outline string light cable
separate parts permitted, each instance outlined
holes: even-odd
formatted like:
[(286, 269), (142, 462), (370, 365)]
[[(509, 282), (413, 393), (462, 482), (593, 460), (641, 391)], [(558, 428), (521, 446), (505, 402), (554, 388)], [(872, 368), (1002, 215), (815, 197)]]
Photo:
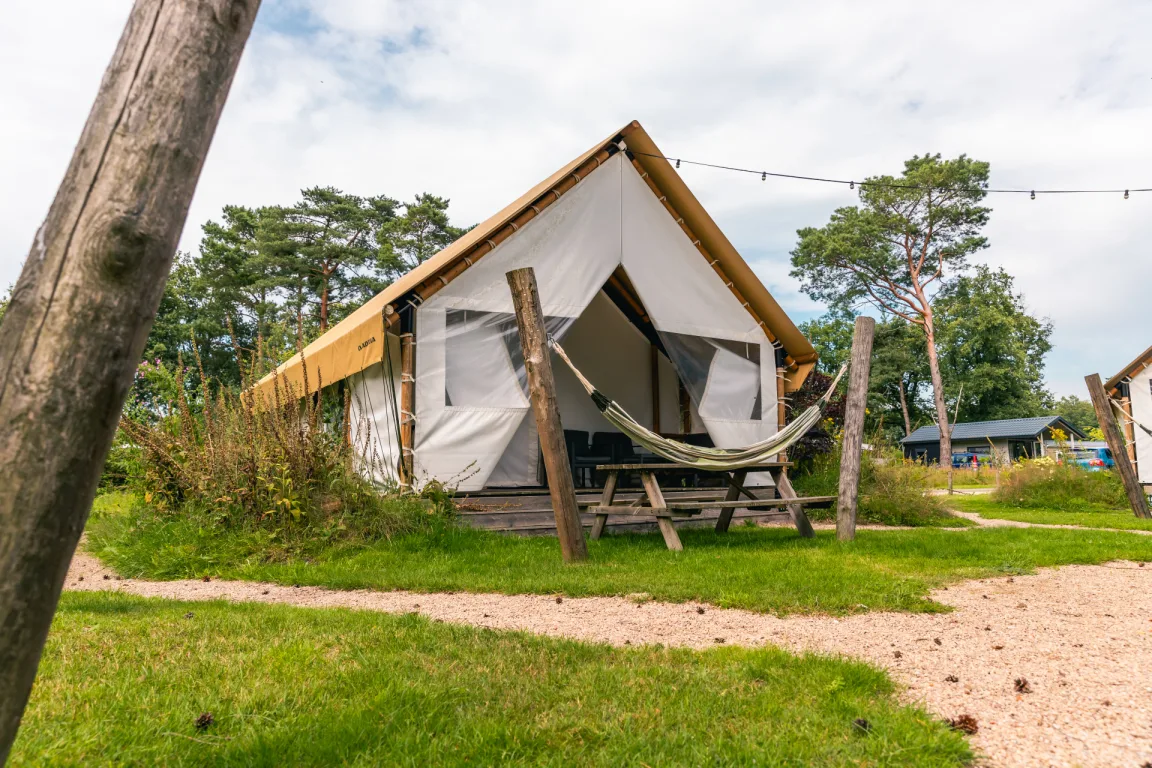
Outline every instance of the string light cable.
[(633, 149), (632, 154), (653, 158), (666, 160), (678, 169), (684, 164), (714, 169), (757, 175), (765, 182), (768, 177), (842, 185), (846, 185), (851, 189), (868, 187), (928, 191), (977, 191), (985, 193), (1010, 194), (1028, 194), (1033, 201), (1040, 194), (1060, 195), (1071, 194), (1122, 194), (1125, 200), (1129, 199), (1131, 193), (1152, 192), (1152, 188), (1073, 189), (972, 188), (943, 186), (937, 187), (920, 185), (870, 181), (860, 181), (766, 171), (691, 160), (644, 152)]

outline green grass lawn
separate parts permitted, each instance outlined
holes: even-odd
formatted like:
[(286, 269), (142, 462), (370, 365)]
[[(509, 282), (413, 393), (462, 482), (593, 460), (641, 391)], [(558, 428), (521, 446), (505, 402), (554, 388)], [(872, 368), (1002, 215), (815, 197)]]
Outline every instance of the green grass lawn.
[[(437, 623), (422, 617), (276, 606), (159, 601), (109, 593), (67, 593), (57, 615), (10, 765), (403, 765), (664, 766), (733, 765), (804, 766), (963, 765), (972, 757), (966, 740), (923, 711), (896, 703), (888, 676), (864, 664), (770, 649), (719, 648), (703, 652), (652, 647), (620, 648)], [(193, 723), (203, 712), (211, 712), (215, 723), (200, 731)], [(857, 717), (872, 724), (867, 734), (852, 724)]]
[(228, 533), (215, 526), (200, 527), (186, 515), (161, 516), (137, 511), (128, 496), (101, 496), (88, 527), (88, 547), (124, 576), (164, 579), (214, 577), (351, 588), (587, 595), (625, 595), (641, 593), (666, 601), (700, 600), (721, 606), (779, 613), (847, 613), (868, 610), (937, 611), (944, 607), (925, 598), (933, 587), (967, 578), (1026, 573), (1038, 567), (1073, 563), (1092, 564), (1115, 559), (1152, 560), (1152, 538), (1100, 531), (1005, 529), (859, 531), (857, 541), (841, 545), (831, 532), (818, 532), (816, 539), (802, 540), (793, 530), (738, 526), (722, 536), (705, 529), (682, 529), (684, 552), (668, 552), (659, 534), (609, 536), (589, 544), (590, 562), (574, 566), (563, 566), (555, 538), (524, 538), (462, 528), (449, 528), (365, 546), (319, 546), (306, 554), (279, 552), (267, 533)]
[(948, 498), (947, 503), (963, 511), (976, 513), (986, 518), (1010, 520), (1031, 523), (1080, 526), (1088, 528), (1110, 528), (1126, 530), (1152, 530), (1152, 520), (1138, 518), (1129, 510), (1119, 510), (1096, 505), (1085, 504), (1081, 509), (1074, 511), (1035, 508), (1015, 507), (982, 496), (960, 496)]

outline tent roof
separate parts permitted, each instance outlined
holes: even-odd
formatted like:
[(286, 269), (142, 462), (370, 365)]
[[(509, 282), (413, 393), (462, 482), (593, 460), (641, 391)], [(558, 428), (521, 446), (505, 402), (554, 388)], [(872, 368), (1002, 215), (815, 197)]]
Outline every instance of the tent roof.
[(1152, 364), (1152, 347), (1149, 347), (1140, 355), (1107, 381), (1104, 386), (1105, 390), (1110, 393), (1115, 394), (1124, 379), (1140, 371)]
[[(789, 391), (797, 389), (816, 362), (816, 351), (766, 289), (637, 121), (633, 121), (561, 168), (518, 199), (384, 289), (304, 349), (305, 367), (297, 353), (254, 386), (256, 394), (271, 400), (276, 376), (289, 381), (297, 394), (315, 390), (318, 370), (325, 385), (344, 379), (382, 360), (386, 310), (396, 303), (433, 281), (451, 282), (471, 251), (493, 241), (501, 230), (541, 202), (540, 198), (552, 191), (559, 198), (567, 181), (581, 168), (606, 152), (613, 153), (622, 140), (632, 153), (633, 162), (646, 172), (655, 190), (665, 197), (667, 205), (681, 217), (683, 226), (695, 235), (701, 248), (714, 259), (770, 337), (780, 342), (789, 358), (790, 370), (786, 377)], [(312, 379), (305, 385), (305, 373)]]
[[(1002, 439), (1011, 438), (1034, 439), (1047, 428), (1058, 425), (1066, 431), (1080, 438), (1087, 437), (1084, 433), (1059, 416), (1043, 416), (1037, 417), (963, 423), (955, 424), (952, 434), (952, 441), (965, 440)], [(921, 427), (900, 441), (904, 444), (933, 443), (940, 441), (940, 431), (937, 425)]]

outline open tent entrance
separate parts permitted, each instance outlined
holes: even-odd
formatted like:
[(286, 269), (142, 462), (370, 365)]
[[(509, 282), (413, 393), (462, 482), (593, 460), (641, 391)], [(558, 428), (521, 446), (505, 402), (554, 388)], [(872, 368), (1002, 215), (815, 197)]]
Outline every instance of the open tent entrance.
[[(643, 425), (660, 434), (698, 445), (715, 445), (701, 411), (719, 423), (761, 422), (764, 400), (760, 345), (677, 333), (662, 333), (654, 326), (624, 267), (619, 265), (578, 318), (549, 318), (549, 330), (560, 340), (575, 365), (603, 392)], [(568, 367), (553, 354), (558, 403), (577, 486), (593, 484), (593, 464), (661, 460), (644, 453), (602, 415)], [(529, 410), (484, 485), (489, 488), (546, 486), (534, 414)], [(509, 360), (504, 364), (522, 372), (518, 337), (513, 320), (504, 338)], [(520, 383), (526, 396), (526, 383), (521, 374)], [(775, 360), (768, 361), (774, 376)]]

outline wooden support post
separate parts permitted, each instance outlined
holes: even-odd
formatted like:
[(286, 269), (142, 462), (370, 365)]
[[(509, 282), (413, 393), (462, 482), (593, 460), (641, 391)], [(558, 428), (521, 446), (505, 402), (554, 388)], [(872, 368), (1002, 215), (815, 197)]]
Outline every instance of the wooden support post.
[(659, 350), (656, 345), (650, 344), (650, 353), (651, 390), (652, 402), (652, 431), (656, 433), (661, 433), (660, 408), (659, 363)]
[(1152, 517), (1150, 512), (1147, 498), (1140, 484), (1134, 468), (1129, 460), (1123, 437), (1115, 421), (1108, 399), (1099, 374), (1090, 374), (1085, 379), (1096, 414), (1114, 460), (1117, 471), (1123, 483), (1131, 508), (1136, 516), (1142, 518)]
[[(793, 523), (803, 538), (815, 538), (814, 529), (801, 504), (792, 504), (787, 507)], [(785, 469), (781, 469), (773, 475), (779, 497), (783, 499), (793, 499), (798, 498)]]
[(62, 181), (23, 267), (0, 330), (0, 764), (4, 764), (14, 741), (72, 555), (84, 526), (133, 376), (158, 307), (195, 188), (237, 66), (259, 6), (259, 0), (203, 0), (196, 2), (136, 0)]
[[(402, 469), (401, 484), (404, 488), (412, 489), (414, 481), (415, 384), (415, 366), (416, 342), (414, 332), (414, 322), (409, 320), (410, 330), (400, 334), (401, 356), (400, 421), (401, 469)], [(408, 314), (415, 314), (413, 308)]]
[[(724, 499), (725, 502), (733, 502), (739, 499), (743, 485), (748, 474), (747, 470), (736, 470), (730, 477), (729, 487)], [(735, 511), (735, 507), (721, 507), (715, 526), (717, 532), (727, 532)]]
[[(605, 484), (599, 505), (603, 507), (612, 505), (614, 499), (618, 478), (618, 471), (609, 471), (605, 479)], [(597, 514), (590, 533), (590, 538), (597, 541), (603, 533), (607, 520), (608, 514)]]
[(536, 420), (560, 545), (565, 563), (587, 560), (587, 551), (559, 412), (546, 329), (533, 268), (529, 267), (506, 272), (506, 277), (512, 294), (529, 387), (529, 394)]
[(864, 315), (856, 318), (850, 361), (849, 382), (842, 447), (837, 514), (837, 537), (841, 540), (853, 540), (855, 536), (864, 423), (868, 391), (872, 348), (875, 328), (875, 320)]
[(641, 471), (641, 480), (651, 506), (660, 509), (657, 513), (657, 523), (668, 549), (674, 551), (682, 551), (683, 547), (673, 523), (661, 490), (653, 473), (646, 471)]

